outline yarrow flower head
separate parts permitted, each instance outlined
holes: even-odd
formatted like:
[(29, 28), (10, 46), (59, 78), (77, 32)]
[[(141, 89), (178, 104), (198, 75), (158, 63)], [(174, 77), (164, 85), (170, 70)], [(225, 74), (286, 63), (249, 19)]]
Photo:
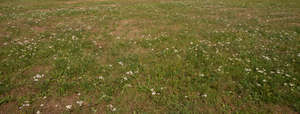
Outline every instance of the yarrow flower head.
[(111, 111), (116, 111), (116, 108), (111, 104), (107, 105), (107, 107), (109, 107)]
[(122, 67), (124, 65), (122, 61), (118, 62), (118, 65), (119, 63)]
[(127, 75), (133, 75), (133, 72), (131, 71), (126, 72)]
[(99, 76), (98, 79), (103, 80), (104, 80), (104, 77), (103, 76)]
[(83, 101), (76, 101), (76, 103), (80, 106), (84, 105), (83, 104)]
[(40, 80), (43, 76), (44, 78), (44, 74), (39, 75), (41, 74), (37, 74), (37, 75), (33, 77), (34, 82), (35, 81), (39, 81), (39, 78)]
[(72, 105), (66, 105), (66, 107), (69, 111), (72, 107)]

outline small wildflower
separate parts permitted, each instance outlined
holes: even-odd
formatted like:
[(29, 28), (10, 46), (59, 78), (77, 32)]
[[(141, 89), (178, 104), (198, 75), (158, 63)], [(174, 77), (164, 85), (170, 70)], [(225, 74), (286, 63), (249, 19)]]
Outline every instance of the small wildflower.
[(107, 105), (107, 107), (109, 107), (111, 111), (116, 111), (116, 108), (111, 104)]
[(23, 106), (25, 107), (25, 106), (29, 107), (31, 105), (27, 103), (22, 105)]
[(179, 51), (176, 49), (173, 51), (176, 53)]
[(285, 74), (286, 77), (290, 77), (290, 75), (289, 74)]
[(34, 81), (39, 81), (39, 78), (40, 80), (43, 76), (44, 78), (44, 74), (40, 75), (41, 74), (37, 74), (37, 75), (33, 77)]
[(154, 91), (153, 90), (152, 95), (156, 95), (156, 92)]
[(104, 80), (104, 77), (103, 76), (99, 76), (98, 79), (103, 80)]
[(292, 88), (294, 85), (293, 83), (289, 83), (289, 84)]
[(268, 60), (270, 60), (270, 58), (266, 56), (261, 56), (265, 59)]
[(40, 107), (43, 107), (44, 105), (45, 104), (41, 104)]
[(69, 111), (72, 107), (72, 105), (66, 105), (66, 107)]
[(251, 72), (252, 70), (248, 68), (245, 68), (246, 73), (247, 72)]
[(131, 71), (126, 72), (127, 75), (132, 75), (134, 73)]
[(124, 65), (123, 62), (119, 61), (121, 62), (119, 62), (117, 63), (123, 66)]
[(261, 87), (261, 84), (257, 83), (256, 85), (260, 87)]
[(83, 104), (83, 101), (76, 101), (76, 103), (80, 106), (84, 105)]
[(204, 77), (204, 74), (201, 74), (198, 76), (203, 77)]
[(150, 88), (150, 91), (154, 91), (153, 87), (151, 90)]
[(203, 94), (202, 97), (206, 98), (207, 96), (207, 94)]
[(39, 110), (35, 113), (37, 114), (41, 114), (41, 112)]
[(261, 81), (266, 82), (268, 81), (264, 79), (264, 80)]

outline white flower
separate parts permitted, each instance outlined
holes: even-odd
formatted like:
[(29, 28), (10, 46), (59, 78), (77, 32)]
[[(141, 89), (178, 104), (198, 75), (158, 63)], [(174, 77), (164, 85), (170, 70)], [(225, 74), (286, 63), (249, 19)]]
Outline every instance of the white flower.
[(262, 85), (258, 83), (256, 85), (260, 87)]
[(99, 76), (98, 79), (103, 80), (104, 80), (103, 76)]
[(125, 80), (128, 80), (128, 78), (126, 77), (122, 78)]
[(80, 106), (82, 106), (83, 102), (84, 101), (76, 101), (76, 103)]
[(107, 105), (107, 108), (108, 106), (111, 110), (112, 111), (116, 111), (116, 108), (111, 104)]
[(43, 107), (44, 105), (45, 104), (41, 104), (40, 107)]
[(37, 75), (33, 77), (34, 82), (35, 81), (39, 81), (40, 78), (44, 77), (44, 74), (40, 75), (41, 74), (37, 74)]
[(290, 75), (289, 74), (285, 74), (286, 77), (290, 77)]
[(270, 60), (270, 58), (266, 56), (261, 56), (265, 59), (268, 60)]
[(150, 91), (154, 91), (153, 87), (151, 90), (150, 88)]
[(37, 114), (40, 114), (41, 112), (39, 110), (35, 113)]
[(294, 85), (293, 83), (289, 83), (289, 84), (292, 88)]
[(203, 77), (204, 77), (204, 73), (203, 75), (202, 73), (198, 76)]
[(21, 106), (27, 106), (27, 107), (31, 105), (29, 104), (24, 104)]
[(154, 91), (153, 90), (152, 95), (156, 95), (156, 92)]
[(121, 62), (119, 62), (117, 63), (123, 66), (124, 65), (123, 62), (119, 61)]
[(266, 82), (268, 81), (264, 79), (264, 80), (261, 81)]
[(176, 53), (179, 51), (176, 49), (173, 51)]
[(66, 107), (69, 111), (72, 107), (72, 105), (66, 105)]
[(108, 105), (109, 108), (113, 108), (113, 105), (111, 104)]
[(126, 72), (127, 75), (132, 75), (134, 73), (131, 71)]
[(262, 70), (258, 70), (259, 73), (264, 73), (264, 71)]
[(39, 78), (43, 77), (39, 74), (38, 74), (34, 77)]
[(245, 69), (246, 72), (250, 72), (252, 70), (248, 68), (245, 68)]
[(299, 52), (297, 56), (300, 57), (300, 53)]
[(207, 94), (204, 94), (201, 96), (206, 98), (207, 96)]

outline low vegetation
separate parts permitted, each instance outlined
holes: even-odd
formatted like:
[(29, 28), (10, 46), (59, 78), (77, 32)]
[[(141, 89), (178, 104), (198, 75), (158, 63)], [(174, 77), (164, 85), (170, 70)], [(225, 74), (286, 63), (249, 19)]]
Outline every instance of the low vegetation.
[(35, 113), (39, 114), (48, 113), (151, 113), (247, 113), (300, 113), (300, 0), (294, 0), (0, 0), (0, 113)]

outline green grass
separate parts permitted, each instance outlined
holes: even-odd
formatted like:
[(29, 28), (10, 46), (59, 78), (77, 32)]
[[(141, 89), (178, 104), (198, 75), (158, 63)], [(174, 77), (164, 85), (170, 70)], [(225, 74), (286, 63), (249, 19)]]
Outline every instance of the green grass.
[[(300, 0), (156, 0), (47, 0), (0, 0), (0, 113), (73, 113), (200, 113), (300, 113), (300, 107)], [(66, 105), (73, 105), (69, 110)], [(79, 101), (84, 102), (80, 107)]]

